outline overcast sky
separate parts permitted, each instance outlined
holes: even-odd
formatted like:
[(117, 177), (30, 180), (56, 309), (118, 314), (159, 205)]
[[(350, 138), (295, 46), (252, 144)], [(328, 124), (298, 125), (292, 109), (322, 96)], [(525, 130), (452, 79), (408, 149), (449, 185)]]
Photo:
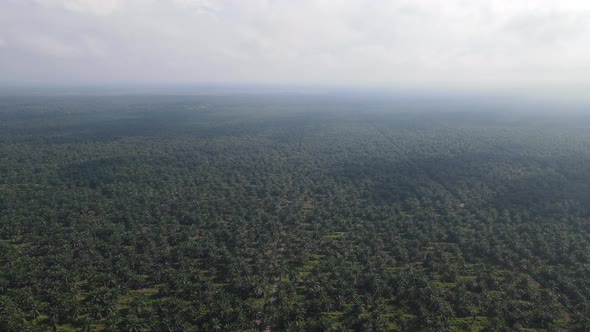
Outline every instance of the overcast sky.
[(537, 85), (560, 83), (584, 84), (590, 82), (590, 0), (495, 0), (217, 0), (0, 0), (0, 83), (135, 82), (151, 83), (230, 82), (367, 85), (484, 85), (495, 86), (520, 84)]

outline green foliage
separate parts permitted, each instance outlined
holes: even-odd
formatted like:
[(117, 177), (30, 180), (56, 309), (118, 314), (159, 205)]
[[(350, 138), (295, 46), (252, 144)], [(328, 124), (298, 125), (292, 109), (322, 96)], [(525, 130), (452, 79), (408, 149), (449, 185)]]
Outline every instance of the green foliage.
[(249, 330), (320, 331), (497, 331), (523, 329), (583, 330), (589, 329), (590, 267), (590, 168), (590, 121), (581, 115), (553, 119), (550, 115), (418, 110), (407, 112), (398, 105), (314, 97), (303, 98), (258, 96), (142, 97), (72, 97), (0, 98), (0, 330), (213, 331)]

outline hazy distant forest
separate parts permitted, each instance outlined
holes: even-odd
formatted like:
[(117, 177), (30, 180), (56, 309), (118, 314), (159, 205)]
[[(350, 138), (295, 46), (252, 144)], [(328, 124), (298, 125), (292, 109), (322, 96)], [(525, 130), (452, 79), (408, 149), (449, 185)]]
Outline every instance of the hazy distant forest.
[(135, 96), (0, 97), (0, 331), (503, 331), (590, 331), (590, 115), (574, 114), (559, 115), (481, 103), (419, 102), (410, 99), (371, 100), (347, 96), (245, 95), (207, 96)]

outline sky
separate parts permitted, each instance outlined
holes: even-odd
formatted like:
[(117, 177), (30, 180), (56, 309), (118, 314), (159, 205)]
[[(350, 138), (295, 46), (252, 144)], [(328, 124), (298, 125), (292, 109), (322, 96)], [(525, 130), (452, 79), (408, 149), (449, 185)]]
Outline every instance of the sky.
[(207, 82), (214, 83), (314, 84), (372, 86), (443, 86), (536, 87), (551, 90), (554, 85), (584, 87), (590, 82), (590, 1), (584, 0), (234, 0), (0, 0), (0, 84), (33, 83), (49, 84), (78, 83), (133, 82), (154, 84)]

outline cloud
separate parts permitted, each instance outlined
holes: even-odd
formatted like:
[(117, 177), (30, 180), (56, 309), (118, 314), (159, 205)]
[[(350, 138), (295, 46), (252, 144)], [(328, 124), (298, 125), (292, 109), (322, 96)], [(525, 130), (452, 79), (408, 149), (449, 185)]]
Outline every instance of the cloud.
[(214, 14), (220, 9), (219, 2), (215, 1), (207, 0), (172, 0), (173, 4), (183, 7), (187, 9), (192, 10), (198, 14)]
[(42, 55), (58, 57), (71, 57), (77, 55), (78, 53), (77, 49), (69, 45), (64, 41), (54, 37), (48, 35), (40, 34), (35, 34), (22, 37), (21, 42), (22, 47), (31, 51), (38, 53)]
[(124, 2), (123, 0), (33, 0), (39, 4), (48, 7), (60, 8), (69, 11), (87, 14), (102, 15), (107, 15), (119, 10)]
[[(0, 70), (19, 62), (32, 61), (26, 65), (52, 71), (44, 57), (84, 59), (89, 69), (83, 71), (73, 67), (68, 79), (74, 77), (80, 80), (149, 80), (153, 82), (209, 81), (239, 81), (348, 84), (461, 84), (465, 85), (490, 84), (500, 85), (516, 82), (551, 82), (557, 80), (586, 81), (590, 75), (590, 2), (574, 0), (551, 1), (463, 0), (146, 0), (6, 0), (0, 19), (0, 26), (5, 42), (3, 49), (6, 55), (0, 59)], [(22, 57), (24, 51), (32, 58)]]
[[(16, 49), (44, 57), (65, 58), (84, 58), (91, 60), (96, 57), (102, 57), (106, 56), (107, 52), (106, 48), (102, 42), (94, 37), (82, 35), (67, 39), (58, 37), (45, 33), (29, 33), (18, 36), (13, 43)], [(2, 46), (1, 41), (0, 46)]]
[(96, 38), (91, 36), (87, 36), (83, 35), (81, 38), (81, 47), (84, 51), (84, 53), (88, 56), (100, 57), (104, 57), (108, 55), (108, 52), (106, 47), (102, 41)]

